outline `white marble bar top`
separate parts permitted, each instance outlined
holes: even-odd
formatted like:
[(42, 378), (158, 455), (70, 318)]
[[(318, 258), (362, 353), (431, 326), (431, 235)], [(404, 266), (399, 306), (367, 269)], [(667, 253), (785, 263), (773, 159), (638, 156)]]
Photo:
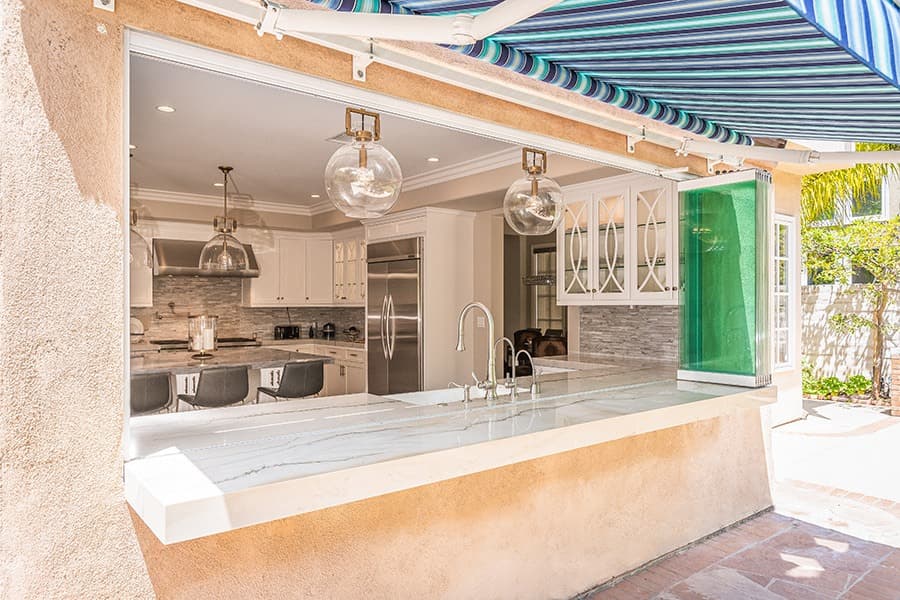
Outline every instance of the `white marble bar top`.
[(329, 364), (334, 360), (330, 357), (271, 348), (251, 347), (236, 347), (216, 350), (212, 352), (212, 358), (201, 360), (194, 359), (195, 351), (169, 351), (157, 353), (144, 354), (130, 359), (130, 370), (132, 374), (151, 373), (161, 373), (186, 374), (199, 372), (206, 368), (222, 366), (246, 366), (251, 369), (278, 368), (289, 362), (321, 362)]
[(541, 392), (535, 399), (525, 392), (514, 402), (507, 399), (494, 403), (478, 400), (427, 405), (405, 403), (403, 396), (387, 397), (358, 394), (131, 418), (124, 475), (126, 500), (164, 544), (179, 542), (317, 510), (626, 437), (760, 407), (775, 401), (775, 388), (752, 389), (675, 381), (671, 373), (653, 365), (626, 371), (597, 360), (602, 369), (566, 372), (543, 384)]

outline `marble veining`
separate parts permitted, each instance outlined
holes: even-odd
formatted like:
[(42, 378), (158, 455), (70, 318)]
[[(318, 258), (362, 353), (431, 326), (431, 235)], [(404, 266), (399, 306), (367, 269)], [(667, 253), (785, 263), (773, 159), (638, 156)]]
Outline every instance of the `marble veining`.
[(525, 393), (516, 400), (453, 402), (441, 404), (410, 404), (401, 394), (388, 397), (358, 394), (131, 418), (125, 485), (128, 501), (163, 542), (170, 543), (323, 508), (582, 447), (743, 410), (753, 410), (775, 400), (773, 388), (759, 390), (676, 381), (672, 370), (656, 364), (582, 355), (560, 358), (545, 364), (573, 369), (545, 377), (538, 397)]

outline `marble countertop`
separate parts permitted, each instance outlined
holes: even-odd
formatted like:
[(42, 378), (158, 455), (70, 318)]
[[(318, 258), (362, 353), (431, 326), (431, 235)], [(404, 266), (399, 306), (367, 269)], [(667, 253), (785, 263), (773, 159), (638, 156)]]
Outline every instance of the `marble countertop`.
[(359, 349), (365, 349), (365, 340), (360, 340), (356, 342), (351, 342), (346, 340), (336, 339), (331, 340), (319, 338), (312, 338), (300, 337), (302, 338), (283, 340), (263, 340), (261, 344), (265, 347), (274, 346), (281, 346), (300, 347), (312, 345), (317, 345)]
[(201, 361), (191, 358), (197, 352), (187, 351), (171, 351), (144, 354), (130, 358), (130, 370), (132, 374), (164, 372), (178, 374), (195, 373), (209, 367), (246, 365), (251, 369), (274, 368), (281, 367), (287, 362), (308, 362), (319, 361), (325, 363), (333, 363), (332, 357), (261, 347), (239, 347), (216, 350), (210, 359)]
[(759, 407), (775, 401), (775, 388), (753, 389), (675, 381), (673, 372), (654, 364), (636, 368), (634, 361), (606, 359), (572, 361), (590, 366), (548, 375), (536, 397), (524, 392), (517, 400), (454, 402), (423, 404), (404, 401), (404, 395), (384, 396), (358, 394), (131, 418), (124, 487), (128, 502), (163, 543), (173, 543), (321, 509), (591, 445)]

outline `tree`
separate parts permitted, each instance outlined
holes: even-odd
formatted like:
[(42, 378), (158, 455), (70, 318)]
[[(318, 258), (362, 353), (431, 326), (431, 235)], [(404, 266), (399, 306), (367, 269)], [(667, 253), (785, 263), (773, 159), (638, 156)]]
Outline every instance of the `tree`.
[[(830, 221), (839, 216), (838, 202), (842, 199), (849, 199), (857, 203), (869, 196), (878, 194), (881, 190), (882, 180), (891, 175), (900, 176), (900, 164), (860, 164), (850, 168), (803, 176), (802, 187), (802, 217), (805, 224), (817, 221)], [(856, 151), (877, 151), (900, 150), (900, 145), (883, 143), (856, 143)]]
[(868, 329), (871, 333), (871, 346), (873, 354), (872, 381), (872, 401), (879, 401), (882, 384), (885, 355), (885, 339), (898, 329), (898, 324), (885, 322), (885, 312), (900, 291), (900, 216), (887, 221), (858, 220), (846, 225), (822, 227), (805, 227), (802, 232), (802, 242), (804, 259), (815, 283), (833, 283), (845, 285), (850, 283), (853, 269), (863, 269), (871, 275), (872, 281), (852, 290), (865, 296), (869, 312), (867, 316), (856, 314), (836, 314), (831, 319), (831, 324), (840, 331), (850, 332)]

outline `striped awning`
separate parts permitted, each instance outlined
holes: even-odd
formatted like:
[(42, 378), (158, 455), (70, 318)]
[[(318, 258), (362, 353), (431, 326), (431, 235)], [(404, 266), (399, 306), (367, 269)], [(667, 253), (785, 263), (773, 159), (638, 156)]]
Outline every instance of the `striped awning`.
[[(890, 0), (568, 0), (473, 45), (455, 48), (460, 52), (714, 140), (733, 143), (752, 143), (752, 137), (900, 142), (900, 8)], [(500, 0), (313, 0), (335, 10), (437, 15), (476, 14), (496, 4)]]

